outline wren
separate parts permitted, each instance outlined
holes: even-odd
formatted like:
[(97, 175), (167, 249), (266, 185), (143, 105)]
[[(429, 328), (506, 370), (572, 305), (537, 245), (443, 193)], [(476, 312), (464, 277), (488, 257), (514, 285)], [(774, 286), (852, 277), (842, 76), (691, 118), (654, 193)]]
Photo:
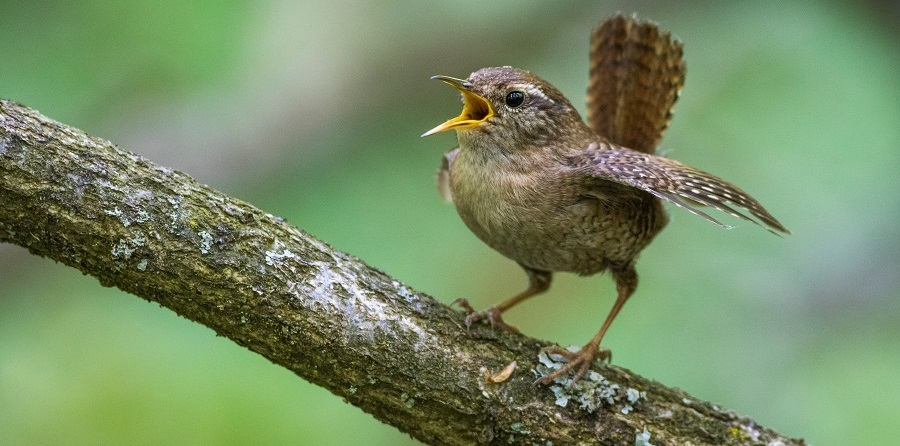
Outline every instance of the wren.
[(573, 370), (577, 381), (595, 359), (609, 359), (610, 351), (599, 344), (639, 281), (634, 262), (639, 254), (667, 224), (668, 218), (662, 202), (669, 202), (718, 225), (725, 226), (702, 208), (707, 207), (759, 224), (776, 234), (790, 232), (755, 199), (733, 184), (705, 172), (654, 154), (685, 80), (682, 44), (650, 22), (618, 15), (603, 22), (591, 35), (587, 124), (559, 90), (530, 72), (510, 67), (482, 68), (463, 80), (445, 76), (433, 76), (460, 91), (464, 105), (461, 114), (427, 132), (424, 136), (455, 129), (459, 147), (445, 154), (437, 185), (443, 196), (453, 202), (464, 223), (487, 245), (520, 264), (530, 280), (526, 290), (482, 312), (477, 312), (463, 299), (456, 301), (468, 310), (467, 325), (480, 320), (505, 328), (501, 313), (522, 301), (549, 289), (553, 272), (572, 272), (584, 276), (608, 271), (616, 283), (617, 299), (597, 334), (576, 353), (557, 346), (544, 349), (569, 359), (563, 367), (537, 381), (547, 383)]

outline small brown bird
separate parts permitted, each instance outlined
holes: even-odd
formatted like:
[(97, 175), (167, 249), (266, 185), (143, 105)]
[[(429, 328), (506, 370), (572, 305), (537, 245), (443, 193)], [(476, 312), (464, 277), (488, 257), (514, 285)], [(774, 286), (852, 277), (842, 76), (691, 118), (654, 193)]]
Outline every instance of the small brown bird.
[(485, 243), (522, 266), (530, 279), (528, 289), (485, 311), (477, 312), (463, 299), (456, 301), (468, 310), (467, 325), (480, 320), (506, 328), (500, 314), (520, 302), (549, 288), (553, 272), (572, 272), (586, 276), (609, 270), (617, 286), (618, 298), (597, 334), (579, 351), (574, 353), (557, 346), (546, 350), (568, 358), (566, 366), (538, 380), (546, 384), (576, 368), (575, 381), (583, 375), (595, 358), (607, 359), (611, 352), (599, 344), (621, 307), (636, 289), (638, 279), (634, 264), (639, 253), (667, 223), (668, 217), (662, 204), (665, 200), (719, 225), (725, 226), (699, 207), (708, 206), (764, 226), (774, 233), (789, 231), (745, 191), (711, 174), (653, 154), (671, 115), (671, 111), (683, 84), (685, 70), (680, 43), (658, 29), (654, 23), (616, 15), (602, 23), (592, 34), (587, 126), (570, 102), (548, 82), (524, 70), (508, 67), (483, 68), (464, 80), (443, 76), (433, 76), (461, 91), (464, 106), (461, 114), (427, 132), (423, 136), (456, 129), (459, 147), (445, 154), (438, 180), (439, 191), (454, 203), (462, 220)]

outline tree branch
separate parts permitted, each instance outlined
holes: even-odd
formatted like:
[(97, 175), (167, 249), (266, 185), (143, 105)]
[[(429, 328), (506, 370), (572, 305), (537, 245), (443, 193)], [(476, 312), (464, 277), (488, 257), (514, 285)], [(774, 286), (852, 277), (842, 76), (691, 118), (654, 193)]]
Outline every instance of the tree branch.
[[(114, 286), (165, 307), (216, 332), (323, 387), (383, 421), (424, 442), (437, 445), (492, 444), (638, 444), (647, 437), (654, 444), (804, 444), (757, 425), (752, 421), (615, 366), (597, 365), (579, 385), (532, 385), (537, 375), (560, 365), (537, 353), (546, 342), (480, 325), (465, 330), (461, 315), (353, 257), (336, 250), (274, 216), (200, 184), (185, 174), (160, 166), (15, 103), (0, 100), (0, 241), (17, 244), (96, 277), (104, 286)], [(509, 378), (490, 376), (515, 361), (518, 365)]]

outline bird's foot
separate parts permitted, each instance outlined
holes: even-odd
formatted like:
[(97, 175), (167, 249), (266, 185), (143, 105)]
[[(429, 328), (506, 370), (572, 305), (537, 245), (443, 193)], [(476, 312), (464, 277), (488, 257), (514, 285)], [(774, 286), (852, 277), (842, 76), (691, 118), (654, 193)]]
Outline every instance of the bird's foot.
[(487, 321), (491, 326), (496, 327), (514, 332), (518, 332), (518, 329), (504, 322), (502, 318), (501, 313), (497, 307), (492, 307), (480, 312), (475, 310), (465, 298), (459, 298), (450, 304), (453, 305), (458, 305), (461, 307), (468, 313), (465, 319), (465, 323), (468, 329), (473, 323), (480, 321)]
[(559, 355), (567, 359), (567, 363), (557, 370), (535, 381), (535, 383), (548, 384), (572, 370), (577, 368), (571, 382), (573, 384), (579, 380), (587, 371), (595, 359), (606, 360), (611, 360), (611, 351), (592, 343), (589, 343), (576, 352), (573, 352), (558, 346), (552, 346), (541, 349), (542, 353)]

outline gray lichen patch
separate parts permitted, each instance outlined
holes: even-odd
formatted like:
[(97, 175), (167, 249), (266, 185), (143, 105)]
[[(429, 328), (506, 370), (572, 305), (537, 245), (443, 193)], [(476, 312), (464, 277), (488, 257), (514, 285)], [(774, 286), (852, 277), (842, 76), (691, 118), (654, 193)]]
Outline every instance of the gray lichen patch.
[(650, 442), (651, 434), (645, 427), (642, 432), (638, 432), (636, 433), (634, 445), (637, 446), (655, 446)]
[(401, 401), (407, 408), (412, 409), (416, 403), (416, 399), (408, 395), (407, 393), (403, 392), (400, 396)]
[[(350, 264), (350, 259), (335, 256), (328, 261), (307, 261), (287, 248), (283, 242), (275, 240), (270, 249), (266, 250), (260, 265), (266, 272), (278, 274), (288, 289), (303, 306), (318, 311), (328, 311), (334, 313), (332, 320), (340, 321), (342, 336), (346, 342), (362, 342), (371, 344), (383, 339), (402, 337), (409, 340), (415, 350), (431, 342), (431, 334), (415, 320), (398, 312), (368, 287)], [(408, 299), (415, 299), (411, 292)], [(255, 288), (258, 293), (265, 291)]]
[(209, 253), (211, 247), (213, 242), (213, 237), (208, 231), (202, 230), (197, 233), (199, 235), (200, 241), (199, 245), (201, 253), (205, 254)]
[(134, 223), (143, 223), (151, 219), (150, 213), (145, 210), (140, 209), (132, 213), (127, 213), (123, 211), (117, 206), (112, 209), (107, 209), (102, 212), (107, 215), (115, 217), (121, 222), (124, 227), (128, 227)]
[[(570, 401), (578, 404), (580, 408), (592, 413), (605, 406), (617, 406), (621, 404), (620, 411), (624, 414), (630, 413), (640, 398), (646, 399), (646, 393), (630, 387), (624, 389), (618, 384), (612, 383), (599, 373), (590, 371), (578, 381), (574, 383), (570, 374), (564, 375), (554, 380), (550, 388), (556, 398), (555, 402), (558, 406), (567, 407)], [(539, 365), (531, 371), (539, 378), (562, 368), (565, 363), (563, 357), (559, 355), (548, 355), (542, 352), (538, 355)]]
[(296, 254), (286, 248), (286, 244), (275, 238), (272, 249), (266, 250), (264, 254), (265, 258), (264, 260), (265, 264), (276, 268), (282, 270), (286, 268), (292, 272), (297, 272), (296, 268), (293, 263), (301, 262), (301, 258)]
[(401, 283), (397, 281), (392, 281), (392, 285), (397, 289), (396, 294), (407, 302), (410, 303), (416, 302), (420, 300), (419, 296), (414, 293)]
[(411, 308), (419, 314), (426, 314), (427, 310), (427, 305), (423, 299), (401, 282), (397, 281), (392, 281), (391, 284), (393, 291), (392, 295), (396, 296), (400, 298), (411, 306)]
[(181, 207), (184, 197), (180, 195), (172, 195), (167, 198), (167, 202), (171, 205), (171, 211), (168, 215), (169, 219), (169, 224), (167, 227), (170, 233), (175, 233), (175, 224), (184, 220), (186, 215), (185, 214)]
[(118, 241), (116, 245), (114, 245), (111, 251), (111, 255), (116, 258), (130, 259), (133, 253), (141, 247), (145, 246), (147, 239), (143, 232), (138, 231), (133, 234), (131, 238), (123, 238)]

